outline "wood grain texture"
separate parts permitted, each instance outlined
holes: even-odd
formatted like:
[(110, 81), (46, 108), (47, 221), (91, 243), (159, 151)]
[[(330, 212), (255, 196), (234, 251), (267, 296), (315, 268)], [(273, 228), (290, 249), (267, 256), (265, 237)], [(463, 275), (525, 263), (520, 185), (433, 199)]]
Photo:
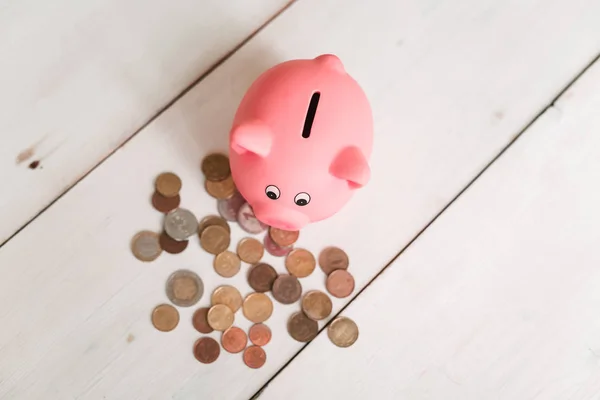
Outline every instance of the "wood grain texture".
[[(161, 219), (149, 204), (153, 178), (164, 170), (174, 171), (183, 178), (182, 204), (201, 216), (216, 212), (215, 202), (204, 192), (199, 162), (207, 152), (226, 149), (228, 131), (236, 106), (250, 83), (265, 69), (289, 58), (312, 57), (324, 52), (336, 52), (368, 93), (374, 109), (377, 133), (372, 164), (373, 180), (339, 215), (303, 230), (298, 245), (316, 253), (328, 244), (347, 249), (358, 289), (367, 283), (471, 178), (577, 74), (600, 49), (600, 3), (573, 0), (501, 2), (491, 1), (439, 2), (380, 1), (366, 8), (362, 0), (300, 0), (87, 177), (0, 250), (0, 300), (12, 306), (1, 313), (3, 328), (0, 333), (0, 398), (69, 397), (91, 399), (195, 399), (200, 398), (247, 399), (302, 347), (285, 333), (285, 320), (299, 305), (277, 306), (269, 322), (274, 338), (267, 348), (267, 364), (258, 371), (244, 367), (240, 355), (224, 355), (214, 364), (206, 367), (194, 361), (190, 350), (197, 335), (188, 322), (194, 310), (182, 310), (181, 327), (165, 335), (152, 329), (148, 316), (155, 305), (166, 300), (163, 287), (166, 278), (175, 268), (195, 268), (203, 277), (207, 292), (198, 306), (208, 305), (208, 295), (218, 284), (234, 282), (244, 295), (250, 292), (243, 273), (228, 281), (212, 271), (212, 260), (194, 241), (181, 256), (162, 255), (154, 264), (142, 265), (129, 253), (129, 239), (140, 229), (159, 229)], [(323, 288), (324, 276), (318, 272), (301, 281), (305, 289)], [(250, 324), (238, 313), (235, 322), (245, 329)], [(284, 271), (283, 260), (267, 259), (280, 271)], [(234, 226), (232, 246), (244, 235)], [(335, 299), (334, 312), (346, 303)]]
[(286, 5), (290, 0), (227, 1), (105, 0), (72, 1), (66, 0), (48, 2), (37, 0), (9, 1), (0, 5), (0, 180), (4, 184), (0, 201), (0, 244), (16, 231), (146, 123), (159, 110)]
[[(356, 321), (360, 328), (360, 339), (349, 349), (334, 348), (323, 331), (263, 393), (260, 400), (321, 398), (376, 399), (597, 399), (600, 395), (600, 254), (597, 247), (600, 242), (600, 185), (600, 65), (599, 61), (550, 108), (343, 313)], [(299, 376), (312, 377), (300, 381)]]

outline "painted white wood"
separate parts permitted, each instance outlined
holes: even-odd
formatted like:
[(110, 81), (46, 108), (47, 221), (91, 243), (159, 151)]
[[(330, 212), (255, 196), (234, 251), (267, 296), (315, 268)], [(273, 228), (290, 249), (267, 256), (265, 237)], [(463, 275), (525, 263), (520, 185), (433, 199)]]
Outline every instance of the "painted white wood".
[[(202, 274), (208, 293), (220, 283), (234, 282), (246, 295), (245, 273), (228, 281), (212, 272), (211, 258), (200, 250), (195, 240), (182, 256), (163, 256), (153, 264), (143, 265), (129, 254), (129, 240), (138, 229), (159, 229), (161, 219), (149, 204), (153, 178), (163, 170), (174, 170), (183, 178), (183, 204), (200, 216), (216, 212), (215, 204), (203, 190), (199, 161), (209, 151), (226, 149), (227, 134), (235, 108), (251, 81), (272, 64), (295, 57), (312, 57), (324, 52), (336, 52), (367, 91), (373, 105), (377, 131), (373, 159), (373, 180), (339, 215), (303, 230), (298, 244), (315, 252), (332, 243), (348, 250), (358, 289), (372, 277), (600, 50), (600, 3), (568, 0), (504, 2), (473, 0), (457, 4), (451, 1), (428, 2), (382, 1), (366, 8), (362, 0), (300, 0), (239, 51), (0, 249), (0, 299), (7, 307), (0, 312), (0, 399), (26, 398), (137, 399), (247, 399), (301, 347), (285, 333), (285, 320), (298, 306), (277, 306), (269, 323), (275, 335), (267, 347), (268, 363), (256, 372), (243, 366), (240, 355), (223, 354), (215, 364), (206, 367), (193, 360), (190, 347), (198, 336), (188, 323), (193, 310), (182, 309), (182, 326), (167, 335), (153, 330), (148, 317), (153, 306), (166, 300), (163, 289), (166, 277), (177, 268), (194, 268)], [(323, 275), (318, 272), (303, 280), (304, 289), (323, 288)], [(321, 373), (317, 368), (299, 379), (304, 382)], [(283, 271), (283, 261), (268, 258), (279, 271)], [(237, 322), (244, 329), (250, 324), (238, 313)], [(234, 243), (244, 235), (234, 226)], [(335, 311), (346, 302), (334, 300)], [(198, 306), (208, 305), (207, 293)]]
[[(7, 0), (0, 4), (0, 178), (2, 185), (0, 201), (0, 243), (21, 227), (135, 132), (172, 99), (251, 34), (287, 4), (290, 0), (234, 0), (225, 2), (218, 0), (91, 0), (81, 1)], [(40, 163), (35, 171), (27, 168), (34, 160)]]
[(597, 247), (600, 242), (600, 135), (600, 62), (596, 64), (549, 109), (343, 313), (356, 321), (360, 328), (360, 337), (353, 347), (344, 350), (334, 347), (323, 331), (263, 393), (261, 400), (325, 398), (362, 399), (596, 399), (600, 397), (600, 254)]

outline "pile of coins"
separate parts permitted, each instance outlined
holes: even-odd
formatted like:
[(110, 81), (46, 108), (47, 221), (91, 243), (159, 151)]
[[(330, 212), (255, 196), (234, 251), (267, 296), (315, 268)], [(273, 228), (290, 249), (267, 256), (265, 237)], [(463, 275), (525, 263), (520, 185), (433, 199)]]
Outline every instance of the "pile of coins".
[[(249, 368), (261, 368), (267, 360), (263, 347), (271, 341), (271, 330), (265, 323), (272, 314), (274, 305), (267, 292), (280, 304), (300, 303), (300, 310), (292, 314), (287, 323), (287, 330), (291, 337), (300, 342), (307, 342), (315, 338), (319, 330), (318, 323), (330, 316), (333, 307), (330, 297), (322, 291), (312, 290), (304, 294), (300, 280), (312, 274), (318, 264), (326, 276), (325, 286), (330, 295), (344, 299), (354, 291), (354, 279), (348, 271), (349, 259), (346, 253), (338, 247), (328, 247), (322, 250), (317, 260), (309, 250), (294, 247), (301, 233), (269, 227), (258, 220), (251, 207), (237, 190), (231, 176), (228, 157), (221, 154), (211, 154), (202, 161), (201, 168), (205, 178), (205, 187), (208, 193), (217, 200), (218, 215), (210, 215), (198, 220), (192, 212), (180, 206), (181, 179), (171, 172), (162, 173), (156, 178), (152, 204), (155, 209), (165, 214), (162, 233), (146, 230), (140, 231), (133, 237), (131, 245), (134, 256), (145, 263), (158, 258), (163, 251), (173, 254), (181, 253), (188, 247), (190, 237), (198, 234), (200, 247), (214, 256), (213, 267), (217, 274), (225, 278), (231, 278), (240, 272), (242, 261), (251, 265), (247, 276), (249, 285), (255, 291), (244, 298), (236, 288), (230, 285), (221, 285), (212, 292), (210, 300), (211, 306), (197, 309), (193, 314), (192, 325), (199, 333), (208, 334), (214, 331), (222, 332), (220, 345), (213, 337), (205, 336), (198, 339), (193, 346), (193, 354), (200, 363), (213, 363), (219, 356), (222, 348), (233, 354), (243, 352), (243, 361)], [(168, 277), (165, 290), (171, 304), (160, 304), (152, 311), (151, 320), (156, 329), (165, 332), (175, 329), (181, 321), (176, 307), (190, 307), (198, 303), (204, 293), (204, 282), (195, 272), (188, 270), (177, 270)], [(328, 326), (328, 336), (335, 345), (346, 348), (358, 339), (358, 328), (353, 321), (345, 317), (337, 317)], [(245, 237), (231, 251), (231, 229), (228, 222), (237, 222), (243, 230), (252, 235), (265, 233), (263, 238)], [(280, 274), (270, 265), (261, 261), (265, 251), (276, 257), (285, 257), (284, 265), (288, 273)], [(234, 325), (236, 314), (240, 309), (245, 318), (254, 323), (247, 332)]]

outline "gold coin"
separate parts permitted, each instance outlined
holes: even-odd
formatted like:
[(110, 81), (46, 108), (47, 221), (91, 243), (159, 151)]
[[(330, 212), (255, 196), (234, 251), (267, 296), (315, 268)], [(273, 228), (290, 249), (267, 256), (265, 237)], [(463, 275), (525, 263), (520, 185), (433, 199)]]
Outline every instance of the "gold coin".
[(318, 257), (319, 264), (326, 275), (328, 275), (335, 270), (340, 269), (348, 269), (349, 263), (349, 259), (347, 254), (343, 250), (339, 248), (334, 246), (330, 246), (322, 250)]
[(229, 247), (230, 241), (230, 235), (228, 231), (221, 226), (216, 225), (212, 225), (205, 228), (200, 236), (200, 242), (203, 249), (209, 253), (216, 255), (224, 251)]
[(154, 308), (151, 317), (152, 323), (156, 329), (163, 332), (167, 332), (173, 330), (178, 324), (180, 319), (179, 314), (176, 308), (168, 304), (162, 304)]
[(252, 293), (245, 298), (243, 305), (243, 312), (245, 317), (252, 322), (256, 323), (260, 323), (266, 321), (271, 315), (273, 311), (273, 304), (270, 298), (266, 294), (262, 293)]
[(204, 158), (201, 165), (201, 169), (206, 178), (207, 179), (213, 181), (221, 181), (227, 178), (230, 174), (230, 170), (229, 161), (228, 157), (223, 154), (218, 153), (210, 154)]
[(298, 248), (291, 251), (287, 256), (285, 261), (285, 265), (290, 274), (300, 278), (306, 277), (310, 275), (314, 270), (316, 266), (316, 260), (312, 253), (304, 249)]
[(234, 314), (229, 307), (223, 304), (217, 304), (210, 308), (207, 314), (207, 319), (208, 323), (214, 330), (219, 331), (224, 331), (230, 327), (231, 327), (234, 321)]
[(173, 173), (169, 172), (165, 172), (160, 174), (156, 179), (155, 184), (155, 190), (163, 196), (168, 198), (177, 196), (181, 190), (182, 184), (181, 180), (178, 176)]
[(236, 275), (239, 271), (241, 266), (241, 262), (239, 258), (235, 253), (228, 251), (223, 252), (218, 254), (215, 258), (213, 264), (215, 270), (220, 276), (228, 278)]
[(245, 262), (251, 264), (255, 264), (259, 262), (262, 258), (264, 254), (264, 247), (262, 243), (256, 239), (247, 237), (240, 240), (237, 247), (237, 253), (240, 259)]
[(211, 304), (214, 305), (220, 304), (225, 305), (231, 309), (233, 313), (238, 311), (242, 305), (242, 297), (239, 291), (235, 287), (228, 285), (223, 285), (216, 288), (213, 292), (211, 298)]
[(205, 188), (208, 193), (213, 197), (220, 200), (231, 198), (237, 190), (231, 175), (221, 181), (213, 181), (206, 179), (205, 182)]
[(140, 232), (139, 232), (132, 238), (131, 245), (131, 249), (134, 256), (139, 260), (145, 262), (151, 262), (158, 258), (162, 252), (159, 240), (160, 234), (145, 230)]
[(332, 302), (330, 298), (323, 292), (317, 290), (313, 290), (305, 294), (302, 300), (301, 305), (302, 309), (306, 315), (308, 317), (316, 321), (322, 320), (326, 318), (331, 314), (332, 310)]
[(216, 225), (221, 226), (226, 229), (229, 234), (230, 232), (230, 227), (228, 223), (224, 218), (214, 215), (210, 215), (203, 218), (199, 223), (198, 231), (198, 235), (201, 235), (205, 228), (209, 226)]
[(197, 274), (192, 271), (186, 270), (179, 270), (172, 273), (167, 280), (166, 287), (166, 294), (170, 301), (174, 304), (181, 307), (188, 307), (197, 303), (203, 295), (204, 289), (203, 281), (201, 279)]
[(355, 343), (359, 335), (359, 331), (356, 323), (352, 320), (346, 317), (338, 317), (329, 325), (328, 330), (328, 337), (336, 346), (345, 348), (350, 346)]

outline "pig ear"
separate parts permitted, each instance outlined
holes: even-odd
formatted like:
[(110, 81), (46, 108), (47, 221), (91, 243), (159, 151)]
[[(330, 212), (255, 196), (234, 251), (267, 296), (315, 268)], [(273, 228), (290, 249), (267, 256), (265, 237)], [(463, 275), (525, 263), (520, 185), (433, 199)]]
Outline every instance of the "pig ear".
[(329, 171), (335, 177), (348, 181), (349, 186), (354, 189), (362, 187), (367, 184), (370, 178), (370, 169), (367, 161), (364, 155), (360, 149), (354, 146), (349, 146), (341, 150), (331, 163)]
[(343, 65), (340, 59), (336, 56), (332, 54), (323, 54), (319, 56), (314, 59), (326, 66), (341, 73), (345, 73), (345, 70)]
[(235, 126), (232, 131), (231, 136), (231, 148), (239, 154), (243, 154), (247, 152), (253, 153), (264, 158), (270, 153), (273, 137), (272, 133), (268, 126), (259, 121), (251, 121)]

